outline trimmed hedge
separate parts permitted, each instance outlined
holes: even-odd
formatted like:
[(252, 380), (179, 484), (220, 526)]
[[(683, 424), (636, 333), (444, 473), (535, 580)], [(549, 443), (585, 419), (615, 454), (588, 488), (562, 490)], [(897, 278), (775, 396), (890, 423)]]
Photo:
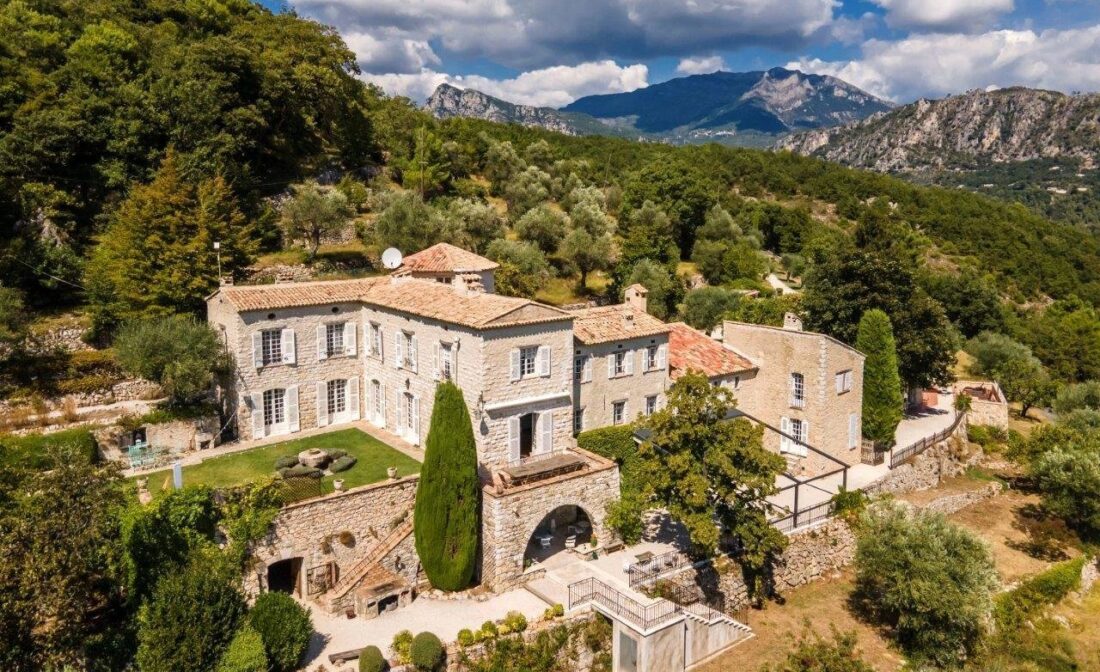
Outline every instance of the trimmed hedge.
[(633, 424), (600, 428), (580, 433), (577, 437), (577, 443), (580, 448), (614, 461), (620, 466), (620, 476), (621, 492), (637, 492), (641, 491), (642, 475), (642, 466), (638, 457), (637, 446), (633, 434), (635, 428)]
[(278, 458), (275, 463), (275, 470), (279, 470), (292, 468), (298, 465), (299, 461), (297, 457), (292, 455), (286, 455)]
[(306, 650), (313, 632), (313, 626), (309, 613), (291, 597), (283, 593), (268, 592), (259, 596), (248, 615), (249, 622), (261, 635), (267, 655), (273, 669), (277, 672), (290, 672), (298, 669), (298, 664)]
[(1034, 614), (1047, 605), (1054, 605), (1061, 601), (1066, 595), (1080, 586), (1081, 571), (1087, 559), (1083, 556), (1078, 558), (1057, 564), (1036, 576), (1029, 579), (1013, 590), (998, 596), (995, 602), (994, 615), (999, 627), (1006, 630), (1019, 628)]
[(37, 470), (46, 470), (53, 467), (50, 452), (55, 449), (73, 447), (75, 456), (94, 464), (98, 459), (98, 445), (91, 431), (84, 426), (49, 434), (31, 434), (23, 436), (0, 436), (0, 464), (13, 466), (18, 465)]
[(278, 473), (283, 479), (298, 478), (309, 478), (320, 479), (323, 475), (323, 470), (316, 468), (303, 465), (296, 466), (280, 469)]
[(268, 672), (268, 663), (261, 636), (253, 627), (246, 622), (237, 632), (220, 660), (217, 672)]
[(359, 672), (383, 672), (386, 668), (387, 662), (380, 649), (377, 646), (371, 645), (363, 649), (360, 653), (358, 661), (358, 668)]
[(428, 632), (422, 632), (414, 638), (410, 647), (410, 662), (419, 670), (426, 672), (432, 672), (438, 669), (444, 660), (444, 649), (441, 641), (435, 634)]
[(340, 449), (331, 450), (327, 452), (331, 460), (335, 461), (347, 455), (347, 451)]
[(336, 473), (346, 471), (355, 465), (358, 460), (354, 457), (349, 455), (345, 455), (335, 460), (330, 464), (329, 468), (331, 472)]

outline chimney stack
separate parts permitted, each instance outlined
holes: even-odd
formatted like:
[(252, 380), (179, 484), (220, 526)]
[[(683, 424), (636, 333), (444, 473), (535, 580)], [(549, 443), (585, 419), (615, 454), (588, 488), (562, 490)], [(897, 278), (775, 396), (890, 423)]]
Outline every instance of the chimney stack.
[(646, 312), (647, 308), (647, 300), (648, 290), (640, 284), (636, 283), (627, 288), (624, 293), (625, 303), (632, 308), (641, 312)]
[(784, 322), (783, 329), (791, 331), (803, 331), (803, 326), (802, 319), (795, 313), (787, 312), (784, 316)]

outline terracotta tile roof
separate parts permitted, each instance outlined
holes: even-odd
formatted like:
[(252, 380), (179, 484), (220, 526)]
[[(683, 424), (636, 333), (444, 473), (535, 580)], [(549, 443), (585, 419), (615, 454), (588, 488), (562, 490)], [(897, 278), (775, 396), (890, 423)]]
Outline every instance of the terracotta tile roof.
[(668, 327), (665, 323), (643, 311), (638, 310), (626, 304), (582, 309), (571, 312), (575, 315), (574, 326), (574, 337), (582, 343), (590, 345), (653, 336), (670, 332)]
[(361, 303), (473, 328), (493, 328), (574, 319), (570, 313), (525, 299), (484, 293), (466, 295), (458, 293), (452, 285), (426, 280), (407, 278), (395, 280), (385, 276), (366, 279), (223, 287), (217, 292), (241, 312), (280, 309), (341, 303)]
[(499, 264), (474, 253), (446, 243), (440, 243), (405, 257), (398, 271), (414, 272), (443, 273), (478, 272), (497, 269)]
[(709, 377), (723, 376), (752, 370), (756, 368), (749, 360), (726, 347), (721, 343), (682, 322), (668, 324), (671, 329), (669, 340), (669, 356), (670, 374), (673, 379), (678, 378), (690, 369), (698, 371)]

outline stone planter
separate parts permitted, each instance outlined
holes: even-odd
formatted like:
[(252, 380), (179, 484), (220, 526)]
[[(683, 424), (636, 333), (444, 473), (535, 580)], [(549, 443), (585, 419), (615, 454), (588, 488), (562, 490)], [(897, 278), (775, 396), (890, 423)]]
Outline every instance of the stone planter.
[(315, 468), (324, 468), (330, 460), (328, 453), (321, 449), (313, 448), (300, 452), (298, 455), (299, 462), (303, 465)]
[(335, 491), (344, 491), (344, 479), (334, 479), (333, 484)]
[(387, 470), (387, 474), (390, 479), (397, 479), (397, 467), (388, 467)]

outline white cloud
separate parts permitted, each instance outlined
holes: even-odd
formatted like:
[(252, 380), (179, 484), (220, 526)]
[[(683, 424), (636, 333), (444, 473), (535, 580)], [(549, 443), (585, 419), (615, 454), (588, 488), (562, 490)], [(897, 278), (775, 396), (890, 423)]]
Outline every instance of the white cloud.
[(991, 26), (997, 17), (1014, 10), (1014, 0), (871, 0), (887, 11), (886, 20), (891, 27), (910, 30), (925, 31), (960, 32), (975, 32)]
[(861, 59), (830, 62), (807, 58), (790, 63), (788, 67), (816, 73), (833, 75), (879, 96), (897, 101), (907, 101), (919, 97), (938, 97), (976, 88), (1022, 86), (1066, 91), (1100, 89), (1100, 25), (1078, 29), (1035, 31), (992, 31), (976, 35), (950, 34), (917, 35), (894, 42), (871, 40), (863, 45)]
[(705, 74), (727, 69), (727, 65), (722, 57), (716, 56), (698, 57), (694, 57), (681, 59), (676, 69), (677, 73), (688, 75)]
[(380, 38), (367, 33), (353, 32), (342, 35), (348, 47), (356, 53), (358, 64), (363, 71), (400, 73), (417, 73), (427, 66), (439, 66), (442, 62), (427, 42), (396, 37), (388, 38), (384, 37)]
[[(540, 0), (289, 0), (299, 13), (335, 26), (343, 34), (368, 34), (378, 41), (401, 39), (435, 47), (465, 58), (487, 58), (505, 66), (530, 70), (558, 64), (577, 64), (613, 58), (631, 61), (660, 56), (683, 56), (742, 46), (762, 45), (777, 48), (798, 48), (828, 31), (841, 0)], [(370, 72), (391, 72), (372, 65)]]
[(377, 85), (388, 93), (407, 96), (418, 102), (423, 102), (439, 84), (448, 83), (461, 88), (471, 88), (510, 102), (538, 106), (561, 107), (582, 96), (597, 94), (626, 92), (647, 86), (648, 68), (641, 64), (620, 66), (610, 59), (571, 66), (556, 66), (524, 72), (511, 79), (492, 79), (478, 75), (454, 76), (428, 69), (417, 73), (395, 74), (364, 74), (364, 79)]

